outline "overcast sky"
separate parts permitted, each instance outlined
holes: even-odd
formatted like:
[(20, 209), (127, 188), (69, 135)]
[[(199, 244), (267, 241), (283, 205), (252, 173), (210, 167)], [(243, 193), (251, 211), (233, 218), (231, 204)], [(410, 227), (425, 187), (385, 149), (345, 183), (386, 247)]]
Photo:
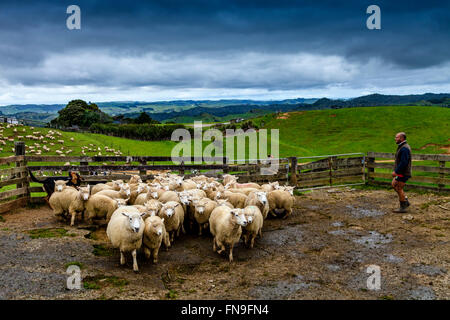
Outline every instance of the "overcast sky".
[[(344, 98), (373, 93), (397, 94), (450, 92), (450, 1), (366, 1), (362, 0), (348, 1), (217, 0), (103, 1), (57, 1), (0, 1), (0, 105), (34, 103), (65, 103), (76, 98), (92, 101), (147, 101), (189, 99), (223, 99), (230, 98), (275, 99), (301, 97), (317, 97)], [(68, 30), (66, 26), (67, 6), (77, 4), (81, 9), (81, 30)], [(381, 7), (381, 30), (368, 30), (366, 9), (372, 3)]]

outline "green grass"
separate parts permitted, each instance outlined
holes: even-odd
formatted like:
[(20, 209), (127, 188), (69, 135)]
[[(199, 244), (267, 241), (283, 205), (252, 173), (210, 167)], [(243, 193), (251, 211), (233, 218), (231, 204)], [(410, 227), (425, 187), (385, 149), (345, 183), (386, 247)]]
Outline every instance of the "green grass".
[[(450, 108), (410, 106), (386, 106), (382, 107), (371, 107), (293, 112), (288, 113), (287, 119), (281, 119), (275, 114), (266, 115), (253, 120), (258, 126), (270, 129), (280, 129), (280, 156), (306, 156), (374, 151), (379, 152), (394, 152), (396, 147), (394, 140), (394, 134), (402, 130), (407, 133), (409, 143), (415, 153), (445, 153), (440, 147), (450, 144), (449, 138)], [(81, 154), (81, 146), (88, 146), (92, 144), (102, 149), (102, 155), (114, 155), (104, 151), (105, 146), (122, 151), (124, 155), (136, 155), (169, 156), (176, 142), (170, 141), (140, 141), (102, 135), (85, 133), (62, 132), (62, 137), (56, 139), (65, 139), (64, 150), (73, 149), (72, 156)], [(35, 131), (41, 131), (44, 136), (51, 129), (25, 127), (26, 132), (21, 132), (22, 126), (16, 134), (25, 136)], [(13, 142), (7, 142), (0, 153), (0, 157), (12, 155)], [(52, 151), (41, 155), (56, 155), (56, 151), (62, 145), (49, 146)], [(3, 135), (13, 138), (12, 128), (5, 129)], [(27, 146), (37, 143), (44, 143), (25, 139)], [(86, 152), (90, 156), (95, 156), (98, 152)], [(211, 142), (202, 142), (203, 149)], [(69, 141), (72, 136), (76, 141)], [(267, 153), (271, 153), (269, 145)], [(248, 157), (248, 143), (246, 147)], [(228, 138), (225, 143), (232, 139)], [(270, 133), (268, 139), (270, 144)]]
[(115, 276), (95, 275), (97, 276), (93, 276), (85, 277), (83, 280), (83, 287), (86, 289), (91, 290), (95, 290), (110, 286), (123, 289), (122, 288), (125, 286), (129, 284), (129, 282), (125, 279)]
[(0, 222), (3, 223), (6, 221), (3, 216), (0, 215)]
[(94, 255), (99, 256), (112, 256), (114, 252), (112, 249), (105, 247), (107, 246), (102, 245), (98, 244), (100, 245), (93, 245), (94, 248), (93, 253)]
[(35, 229), (26, 231), (30, 236), (32, 239), (45, 238), (58, 238), (68, 236), (75, 236), (75, 234), (68, 233), (68, 230), (67, 230), (63, 228), (45, 228), (41, 229)]
[(65, 265), (65, 269), (66, 269), (70, 266), (74, 265), (80, 267), (78, 268), (83, 269), (84, 267), (84, 266), (81, 262), (75, 261), (74, 262), (70, 262)]

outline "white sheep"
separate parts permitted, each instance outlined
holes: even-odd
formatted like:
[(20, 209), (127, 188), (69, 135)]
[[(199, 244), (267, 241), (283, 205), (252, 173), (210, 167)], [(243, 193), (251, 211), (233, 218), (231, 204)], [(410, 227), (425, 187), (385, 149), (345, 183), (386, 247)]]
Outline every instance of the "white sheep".
[(138, 248), (141, 248), (144, 229), (144, 222), (142, 218), (146, 213), (140, 213), (138, 209), (131, 206), (124, 206), (117, 209), (112, 215), (107, 227), (106, 233), (113, 247), (120, 249), (120, 264), (125, 265), (125, 252), (132, 252), (133, 262), (133, 270), (137, 272), (139, 271), (136, 257)]
[(164, 218), (164, 223), (167, 231), (170, 235), (170, 240), (172, 244), (173, 240), (174, 242), (175, 232), (178, 237), (181, 230), (184, 234), (185, 232), (183, 225), (184, 219), (184, 212), (183, 208), (179, 202), (172, 201), (168, 201), (166, 204), (165, 202), (159, 212), (159, 217)]
[[(225, 245), (230, 246), (229, 261), (233, 262), (233, 256), (232, 251), (235, 243), (239, 242), (242, 232), (242, 227), (246, 227), (247, 223), (246, 219), (241, 209), (231, 209), (226, 206), (218, 206), (212, 211), (209, 221), (211, 234), (214, 236), (213, 243), (213, 250), (218, 252), (220, 255), (225, 249)], [(217, 251), (217, 247), (221, 248)]]
[(113, 199), (120, 198), (124, 199), (128, 199), (130, 197), (131, 193), (131, 192), (130, 188), (128, 184), (124, 184), (120, 187), (122, 188), (118, 191), (112, 190), (103, 190), (96, 193), (96, 194), (100, 194), (105, 195)]
[(245, 207), (253, 205), (258, 207), (261, 212), (264, 219), (266, 219), (269, 211), (269, 203), (267, 197), (267, 193), (262, 191), (257, 191), (249, 194), (245, 203)]
[(123, 199), (112, 199), (107, 196), (99, 194), (95, 194), (90, 197), (85, 206), (85, 219), (91, 223), (92, 225), (93, 219), (106, 219), (106, 222), (108, 222), (115, 211), (121, 206), (126, 204)]
[(243, 229), (243, 233), (244, 243), (251, 248), (253, 248), (255, 239), (258, 234), (262, 238), (262, 230), (264, 218), (260, 210), (257, 206), (250, 205), (243, 209), (243, 212), (247, 220), (247, 225)]
[(166, 230), (164, 222), (164, 218), (161, 218), (155, 215), (150, 215), (152, 216), (146, 218), (144, 222), (145, 224), (143, 236), (143, 246), (145, 255), (148, 260), (152, 255), (153, 259), (153, 263), (157, 263), (158, 259), (158, 252), (163, 241), (167, 251), (170, 246), (169, 236)]
[(217, 199), (225, 199), (229, 201), (235, 208), (244, 208), (247, 197), (245, 194), (239, 193), (235, 193), (225, 190), (225, 191), (217, 193)]
[(267, 197), (269, 204), (269, 211), (275, 218), (277, 213), (285, 212), (284, 219), (288, 217), (292, 213), (292, 209), (294, 202), (294, 198), (289, 191), (279, 190), (275, 190), (268, 193)]
[(73, 226), (75, 221), (76, 213), (83, 213), (85, 208), (85, 203), (89, 198), (89, 184), (88, 187), (83, 187), (78, 190), (74, 188), (68, 188), (64, 189), (60, 192), (54, 192), (49, 199), (49, 203), (54, 212), (55, 215), (61, 215), (67, 212), (71, 215), (71, 221), (70, 225)]
[(202, 229), (206, 227), (207, 227), (211, 213), (218, 205), (218, 203), (214, 201), (207, 198), (202, 198), (202, 199), (194, 201), (194, 218), (197, 223), (199, 227), (199, 231), (198, 235), (201, 236), (202, 234)]

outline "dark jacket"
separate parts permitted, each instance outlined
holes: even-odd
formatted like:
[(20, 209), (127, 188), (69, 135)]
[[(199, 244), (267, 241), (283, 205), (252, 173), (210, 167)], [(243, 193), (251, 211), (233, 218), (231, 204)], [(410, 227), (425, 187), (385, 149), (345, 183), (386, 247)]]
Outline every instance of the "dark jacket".
[(398, 146), (395, 157), (395, 170), (394, 170), (396, 174), (401, 175), (405, 177), (410, 178), (412, 174), (412, 164), (411, 149), (406, 140), (401, 143)]

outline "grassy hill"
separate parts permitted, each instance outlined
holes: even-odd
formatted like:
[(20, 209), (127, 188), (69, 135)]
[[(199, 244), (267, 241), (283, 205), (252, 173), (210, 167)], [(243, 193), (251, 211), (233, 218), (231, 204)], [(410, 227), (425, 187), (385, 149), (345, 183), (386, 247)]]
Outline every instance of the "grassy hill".
[[(450, 108), (409, 106), (384, 106), (329, 110), (303, 111), (267, 115), (253, 120), (261, 127), (280, 130), (280, 156), (304, 156), (371, 151), (386, 152), (395, 152), (394, 136), (396, 132), (403, 131), (407, 133), (409, 142), (415, 153), (446, 153), (450, 144)], [(62, 132), (62, 137), (57, 139), (64, 139), (64, 150), (74, 150), (70, 155), (81, 155), (81, 146), (94, 145), (101, 148), (102, 155), (114, 155), (104, 151), (105, 146), (119, 150), (125, 155), (170, 155), (172, 149), (177, 143), (170, 141), (138, 141), (96, 134)], [(3, 137), (10, 137), (25, 136), (39, 130), (44, 135), (51, 129), (24, 127), (25, 133), (21, 127), (17, 133), (13, 133), (13, 128), (4, 128)], [(5, 146), (1, 146), (0, 157), (12, 155), (13, 142), (7, 141)], [(44, 143), (50, 148), (50, 152), (42, 152), (42, 155), (56, 155), (55, 151), (60, 148), (60, 143), (50, 147), (49, 141)], [(25, 139), (27, 146), (42, 142)], [(97, 155), (97, 152), (87, 152), (88, 155)], [(74, 137), (74, 141), (69, 140)]]

